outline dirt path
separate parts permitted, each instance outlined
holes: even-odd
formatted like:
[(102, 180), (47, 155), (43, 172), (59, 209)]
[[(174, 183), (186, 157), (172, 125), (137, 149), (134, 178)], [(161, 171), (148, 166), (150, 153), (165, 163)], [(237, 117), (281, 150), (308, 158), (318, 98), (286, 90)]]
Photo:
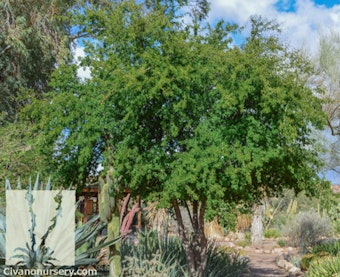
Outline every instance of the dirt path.
[(281, 277), (288, 277), (289, 275), (287, 272), (282, 269), (279, 268), (276, 263), (276, 255), (271, 253), (270, 254), (262, 253), (257, 253), (253, 251), (246, 253), (250, 260), (248, 272), (241, 277), (272, 277), (276, 276)]

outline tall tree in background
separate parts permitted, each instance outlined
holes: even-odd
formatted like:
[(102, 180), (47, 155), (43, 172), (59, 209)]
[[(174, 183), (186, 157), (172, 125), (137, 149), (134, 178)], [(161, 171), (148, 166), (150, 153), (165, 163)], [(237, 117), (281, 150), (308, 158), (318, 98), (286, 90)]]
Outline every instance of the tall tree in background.
[(75, 4), (75, 0), (56, 1), (54, 0), (44, 1), (0, 0), (0, 89), (1, 93), (0, 102), (0, 108), (2, 119), (13, 121), (18, 110), (23, 106), (30, 101), (32, 97), (40, 97), (42, 93), (47, 92), (48, 79), (58, 63), (70, 57), (69, 52), (70, 21), (67, 13), (71, 7)]
[(333, 137), (332, 139), (326, 139), (328, 151), (324, 158), (327, 169), (333, 170), (340, 173), (340, 152), (339, 148), (340, 130), (340, 34), (334, 31), (327, 33), (320, 34), (320, 43), (317, 54), (316, 53), (314, 61), (317, 69), (317, 74), (312, 79), (312, 83), (323, 87), (321, 96), (323, 100), (323, 108), (327, 116), (327, 121), (330, 132)]
[[(35, 103), (27, 111), (31, 118), (40, 122), (44, 135), (43, 149), (53, 155), (51, 161), (59, 165), (59, 173), (77, 180), (84, 178), (100, 164), (114, 166), (114, 178), (121, 192), (125, 187), (147, 199), (157, 199), (162, 205), (174, 208), (179, 233), (188, 261), (190, 276), (202, 276), (205, 270), (207, 242), (204, 232), (205, 215), (207, 210), (218, 212), (218, 207), (224, 203), (251, 203), (270, 195), (279, 193), (285, 188), (293, 188), (297, 191), (304, 190), (311, 194), (320, 188), (320, 180), (317, 174), (320, 163), (310, 134), (313, 128), (322, 128), (324, 117), (321, 107), (321, 102), (307, 85), (307, 77), (312, 73), (310, 64), (298, 53), (289, 51), (277, 38), (278, 25), (259, 18), (252, 18), (251, 33), (241, 47), (232, 47), (231, 33), (238, 28), (221, 21), (212, 26), (203, 21), (202, 9), (193, 9), (191, 20), (178, 10), (186, 1), (124, 1), (111, 3), (105, 10), (90, 6), (82, 12), (83, 31), (92, 33), (94, 40), (87, 41), (86, 48), (87, 55), (82, 64), (90, 66), (92, 78), (84, 82), (77, 80), (75, 67), (61, 67), (53, 76), (53, 91), (44, 99)], [(180, 205), (186, 205), (190, 211), (191, 226), (184, 226)]]
[(49, 158), (36, 148), (40, 134), (34, 127), (35, 121), (26, 121), (19, 116), (21, 109), (27, 105), (40, 98), (49, 90), (48, 83), (52, 73), (58, 65), (65, 63), (72, 59), (70, 51), (72, 38), (71, 33), (72, 8), (77, 4), (77, 0), (65, 0), (61, 1), (51, 0), (44, 1), (0, 0), (0, 142), (0, 150), (2, 157), (0, 163), (0, 182), (4, 182), (5, 176), (10, 179), (20, 176), (24, 178), (43, 170), (46, 174), (52, 173), (47, 169)]

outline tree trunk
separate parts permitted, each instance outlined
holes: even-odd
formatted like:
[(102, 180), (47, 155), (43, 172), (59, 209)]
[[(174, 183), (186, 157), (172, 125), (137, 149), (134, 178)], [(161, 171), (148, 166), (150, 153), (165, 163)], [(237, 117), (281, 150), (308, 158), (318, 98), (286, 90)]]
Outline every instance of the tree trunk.
[(263, 218), (264, 205), (262, 204), (258, 205), (255, 205), (253, 209), (253, 217), (251, 231), (251, 236), (252, 246), (256, 248), (260, 248), (262, 247), (263, 227), (263, 223), (262, 216)]
[(207, 262), (207, 240), (204, 233), (204, 217), (206, 206), (206, 202), (205, 200), (200, 203), (200, 206), (198, 201), (193, 201), (192, 205), (191, 222), (193, 233), (191, 237), (190, 230), (184, 226), (182, 215), (179, 206), (178, 201), (174, 199), (173, 206), (175, 211), (176, 219), (178, 226), (178, 230), (179, 236), (183, 246), (187, 260), (189, 272), (189, 277), (199, 277), (203, 276), (206, 268)]

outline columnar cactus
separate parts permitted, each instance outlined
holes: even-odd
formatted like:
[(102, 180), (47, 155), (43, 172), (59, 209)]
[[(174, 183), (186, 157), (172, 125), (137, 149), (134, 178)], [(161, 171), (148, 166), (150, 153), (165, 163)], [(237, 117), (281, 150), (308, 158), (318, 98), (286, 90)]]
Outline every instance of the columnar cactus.
[[(118, 188), (116, 183), (113, 179), (113, 169), (111, 166), (106, 175), (105, 181), (101, 176), (99, 179), (99, 212), (101, 220), (108, 224), (107, 225), (108, 239), (110, 240), (115, 237), (119, 236), (120, 226), (120, 219), (118, 203)], [(120, 244), (111, 245), (110, 250), (110, 276), (119, 276), (121, 272)]]

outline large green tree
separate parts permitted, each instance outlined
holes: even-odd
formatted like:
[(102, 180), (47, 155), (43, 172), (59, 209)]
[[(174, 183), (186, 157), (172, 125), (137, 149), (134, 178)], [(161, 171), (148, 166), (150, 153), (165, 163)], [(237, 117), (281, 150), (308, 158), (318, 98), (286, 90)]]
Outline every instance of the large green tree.
[[(297, 52), (292, 52), (278, 40), (278, 26), (272, 22), (255, 17), (251, 19), (251, 32), (240, 47), (232, 46), (232, 34), (238, 28), (221, 21), (211, 26), (203, 20), (204, 12), (195, 5), (190, 17), (185, 13), (188, 9), (177, 10), (180, 4), (189, 4), (184, 1), (123, 1), (112, 3), (111, 8), (97, 9), (93, 5), (82, 11), (84, 32), (94, 30), (93, 37), (86, 45), (87, 56), (82, 63), (91, 68), (92, 78), (84, 82), (77, 80), (76, 67), (61, 67), (54, 75), (52, 84), (55, 89), (47, 98), (34, 104), (28, 111), (30, 118), (41, 121), (41, 128), (45, 133), (44, 150), (53, 154), (51, 160), (58, 164), (61, 173), (78, 180), (83, 179), (94, 171), (99, 163), (112, 166), (115, 182), (121, 192), (126, 187), (145, 198), (156, 199), (164, 206), (173, 207), (178, 225), (178, 231), (186, 253), (190, 276), (202, 276), (205, 270), (207, 242), (204, 232), (204, 222), (207, 208), (218, 212), (218, 207), (224, 203), (252, 203), (267, 195), (280, 193), (283, 188), (293, 188), (297, 191), (306, 190), (313, 194), (321, 185), (317, 174), (319, 163), (313, 140), (310, 135), (313, 128), (321, 128), (324, 119), (320, 100), (306, 84), (311, 68), (308, 62)], [(191, 226), (184, 226), (180, 206), (186, 204), (190, 209)]]

